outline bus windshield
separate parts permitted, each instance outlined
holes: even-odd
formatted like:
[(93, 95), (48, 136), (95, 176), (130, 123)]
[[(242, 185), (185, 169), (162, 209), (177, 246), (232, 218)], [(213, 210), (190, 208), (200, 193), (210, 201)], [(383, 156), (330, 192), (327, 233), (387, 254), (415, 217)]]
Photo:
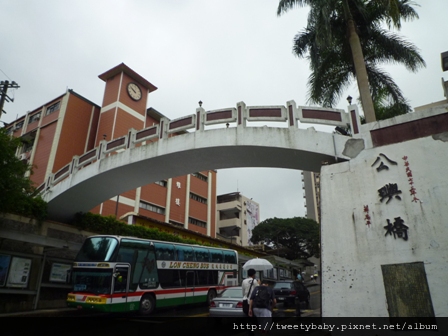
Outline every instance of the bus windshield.
[(81, 249), (76, 257), (75, 261), (92, 261), (90, 262), (99, 261), (110, 261), (118, 244), (118, 239), (111, 237), (90, 237), (92, 238), (87, 238), (81, 248)]
[(96, 269), (75, 269), (72, 274), (74, 292), (87, 292), (97, 294), (110, 294), (111, 292), (112, 269), (107, 270), (103, 269), (98, 270)]

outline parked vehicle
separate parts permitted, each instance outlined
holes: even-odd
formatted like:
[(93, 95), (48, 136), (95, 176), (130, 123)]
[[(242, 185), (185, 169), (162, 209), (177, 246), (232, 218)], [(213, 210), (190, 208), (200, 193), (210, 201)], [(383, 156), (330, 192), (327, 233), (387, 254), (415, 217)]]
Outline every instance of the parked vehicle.
[(211, 301), (209, 309), (209, 317), (242, 317), (246, 316), (243, 312), (243, 302), (242, 287), (229, 287)]
[(280, 280), (275, 283), (273, 287), (274, 292), (277, 303), (283, 303), (285, 307), (289, 305), (295, 305), (296, 299), (300, 302), (305, 302), (307, 307), (309, 307), (310, 296), (310, 292), (303, 283), (299, 281), (287, 280)]

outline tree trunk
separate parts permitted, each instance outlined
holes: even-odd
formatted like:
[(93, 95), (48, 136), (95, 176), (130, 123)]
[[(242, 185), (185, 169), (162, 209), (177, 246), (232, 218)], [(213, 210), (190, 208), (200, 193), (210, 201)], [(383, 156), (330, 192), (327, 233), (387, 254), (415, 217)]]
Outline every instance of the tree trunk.
[(355, 70), (359, 93), (361, 98), (361, 103), (367, 123), (376, 121), (375, 110), (374, 111), (373, 101), (371, 96), (369, 82), (363, 54), (359, 37), (356, 31), (355, 24), (348, 5), (348, 1), (344, 1), (343, 5), (345, 17), (347, 21), (347, 25), (349, 37), (349, 42), (352, 54)]

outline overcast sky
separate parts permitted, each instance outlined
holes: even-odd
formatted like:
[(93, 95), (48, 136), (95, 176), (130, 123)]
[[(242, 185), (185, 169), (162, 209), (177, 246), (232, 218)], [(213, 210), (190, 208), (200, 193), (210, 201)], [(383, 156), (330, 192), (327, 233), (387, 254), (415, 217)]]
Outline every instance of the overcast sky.
[[(288, 100), (294, 100), (299, 105), (307, 105), (307, 80), (310, 73), (307, 61), (292, 55), (292, 43), (294, 35), (306, 26), (308, 8), (296, 8), (278, 18), (276, 14), (278, 0), (75, 0), (70, 1), (52, 0), (2, 0), (0, 15), (1, 27), (0, 80), (16, 81), (21, 87), (8, 93), (16, 98), (14, 103), (6, 103), (1, 121), (10, 122), (61, 94), (69, 87), (98, 105), (102, 104), (104, 82), (97, 76), (123, 62), (159, 88), (149, 95), (148, 107), (153, 107), (171, 119), (194, 113), (200, 99), (205, 110), (233, 107), (241, 100), (248, 105), (285, 105)], [(440, 54), (448, 49), (448, 0), (417, 0), (420, 19), (412, 22), (404, 22), (400, 34), (419, 48), (428, 66), (416, 73), (410, 73), (402, 66), (385, 66), (414, 107), (444, 99), (440, 78), (448, 75), (442, 72)], [(300, 171), (275, 169), (246, 168), (218, 170), (218, 194), (239, 191), (260, 204), (261, 220), (273, 217), (285, 218), (305, 215)], [(353, 82), (336, 107), (346, 109), (346, 95), (358, 96), (357, 87)], [(330, 132), (332, 128), (315, 127)]]

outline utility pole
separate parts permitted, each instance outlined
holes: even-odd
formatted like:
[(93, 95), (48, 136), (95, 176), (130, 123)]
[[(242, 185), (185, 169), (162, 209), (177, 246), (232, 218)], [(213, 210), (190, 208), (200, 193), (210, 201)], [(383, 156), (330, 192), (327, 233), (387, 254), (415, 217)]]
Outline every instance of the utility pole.
[(0, 120), (3, 113), (6, 113), (3, 109), (5, 101), (9, 102), (13, 102), (15, 100), (7, 95), (7, 90), (10, 88), (19, 88), (18, 84), (12, 80), (11, 84), (10, 82), (6, 80), (7, 81), (1, 81), (0, 84), (0, 93), (1, 97), (0, 98)]

